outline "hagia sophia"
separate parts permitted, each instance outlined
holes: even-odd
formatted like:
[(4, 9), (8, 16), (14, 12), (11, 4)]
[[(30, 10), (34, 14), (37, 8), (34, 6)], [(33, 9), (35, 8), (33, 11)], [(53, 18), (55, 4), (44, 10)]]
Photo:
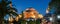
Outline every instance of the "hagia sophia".
[[(33, 18), (31, 19), (36, 19), (41, 18), (39, 19), (43, 18), (43, 15), (38, 13), (34, 8), (28, 8), (24, 11), (23, 12), (23, 16), (24, 14), (23, 19), (28, 19)], [(16, 17), (15, 20), (18, 21), (22, 16), (22, 14), (18, 14), (20, 15)], [(13, 18), (12, 17), (11, 16), (9, 20), (12, 21), (14, 20), (10, 20)]]

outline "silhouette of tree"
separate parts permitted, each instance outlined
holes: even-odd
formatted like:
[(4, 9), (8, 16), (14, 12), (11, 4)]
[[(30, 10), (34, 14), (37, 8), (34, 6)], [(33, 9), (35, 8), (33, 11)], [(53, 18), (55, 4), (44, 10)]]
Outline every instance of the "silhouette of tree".
[(9, 3), (10, 5), (11, 3), (11, 1), (5, 0), (1, 0), (0, 5), (0, 24), (3, 24), (4, 20), (4, 16), (7, 14), (12, 15), (10, 14), (17, 16), (15, 15), (19, 15), (16, 13), (17, 11), (14, 7), (10, 7)]
[(56, 19), (57, 21), (57, 15), (60, 14), (59, 11), (60, 13), (60, 0), (51, 0), (50, 4), (49, 2), (49, 7), (50, 9), (54, 8), (55, 12), (54, 13), (55, 17), (54, 20), (55, 18), (54, 22), (55, 20), (54, 24), (58, 24), (57, 23)]

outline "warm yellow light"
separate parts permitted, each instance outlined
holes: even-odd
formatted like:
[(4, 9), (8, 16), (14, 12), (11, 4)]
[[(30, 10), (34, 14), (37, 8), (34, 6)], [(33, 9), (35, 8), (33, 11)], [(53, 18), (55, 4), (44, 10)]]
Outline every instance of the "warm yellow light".
[(48, 5), (48, 10), (50, 10), (49, 6)]
[(46, 13), (49, 13), (50, 10), (49, 5), (47, 9), (46, 8)]
[(19, 17), (16, 17), (15, 20), (18, 21), (19, 19)]
[(43, 15), (39, 14), (38, 17), (39, 18), (43, 18)]
[(35, 18), (35, 16), (30, 16), (33, 18)]
[(12, 22), (13, 20), (13, 18), (11, 17), (9, 17), (9, 21)]
[(23, 16), (19, 15), (19, 19), (20, 18)]
[[(32, 18), (38, 18), (35, 16), (38, 16), (38, 12), (33, 8), (27, 8), (24, 12), (24, 18), (28, 18), (27, 19), (31, 17)], [(25, 12), (28, 10), (31, 10), (29, 12)]]

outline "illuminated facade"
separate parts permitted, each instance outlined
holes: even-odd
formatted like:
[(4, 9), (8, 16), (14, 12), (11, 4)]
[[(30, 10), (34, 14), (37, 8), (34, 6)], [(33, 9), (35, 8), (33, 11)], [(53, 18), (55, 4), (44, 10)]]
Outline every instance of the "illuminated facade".
[(39, 18), (43, 18), (43, 15), (38, 13), (34, 8), (28, 8), (22, 13), (24, 13), (24, 17), (25, 19), (34, 18), (35, 19)]
[(24, 18), (37, 18), (35, 17), (39, 14), (38, 13), (35, 9), (31, 8), (29, 8), (25, 10), (24, 13)]
[[(36, 19), (41, 18), (39, 19), (43, 18), (43, 15), (38, 13), (34, 8), (28, 8), (24, 11), (23, 12), (24, 17), (23, 15), (22, 17), (22, 14), (19, 14), (19, 16), (16, 16), (15, 20), (17, 21), (21, 18), (23, 17), (23, 19), (27, 20), (31, 19), (29, 18)], [(11, 20), (12, 21), (14, 20), (10, 19), (9, 18), (9, 22)]]
[[(23, 18), (26, 19), (32, 18), (35, 19), (39, 18), (43, 18), (43, 15), (38, 13), (34, 8), (28, 8), (23, 12), (24, 16)], [(16, 19), (19, 18), (19, 19), (23, 16), (21, 15), (20, 15), (16, 17)]]

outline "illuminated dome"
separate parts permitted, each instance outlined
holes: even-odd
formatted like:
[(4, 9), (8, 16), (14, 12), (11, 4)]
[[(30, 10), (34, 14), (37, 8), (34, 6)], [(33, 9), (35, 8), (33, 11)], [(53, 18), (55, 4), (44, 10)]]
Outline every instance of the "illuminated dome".
[(24, 18), (42, 18), (44, 16), (40, 15), (39, 14), (34, 8), (33, 8), (27, 8), (24, 12)]
[[(29, 19), (31, 18), (35, 19), (39, 18), (43, 18), (43, 15), (38, 13), (34, 8), (28, 8), (24, 11), (23, 12), (24, 17), (23, 15), (24, 20), (25, 19)], [(22, 17), (22, 14), (16, 17), (17, 22), (18, 20), (18, 19)]]

